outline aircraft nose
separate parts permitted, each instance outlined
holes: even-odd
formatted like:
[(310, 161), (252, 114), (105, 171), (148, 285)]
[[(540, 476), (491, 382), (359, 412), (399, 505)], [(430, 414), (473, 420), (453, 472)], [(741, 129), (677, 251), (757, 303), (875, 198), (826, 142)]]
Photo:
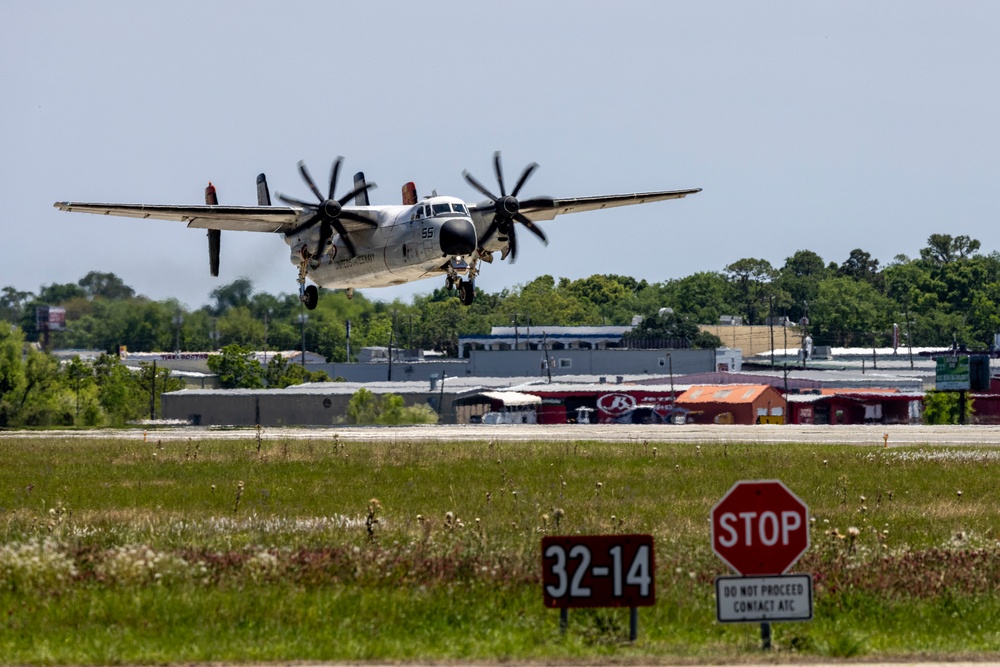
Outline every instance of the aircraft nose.
[(445, 255), (469, 255), (477, 248), (477, 239), (475, 227), (469, 219), (454, 218), (443, 222), (440, 233), (440, 247)]

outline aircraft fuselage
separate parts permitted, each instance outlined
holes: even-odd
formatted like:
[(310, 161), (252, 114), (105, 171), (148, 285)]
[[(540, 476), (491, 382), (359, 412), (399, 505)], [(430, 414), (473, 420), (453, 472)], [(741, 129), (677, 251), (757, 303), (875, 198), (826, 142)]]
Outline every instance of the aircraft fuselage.
[[(436, 195), (413, 205), (356, 207), (351, 210), (377, 221), (379, 227), (350, 233), (356, 251), (353, 257), (339, 235), (334, 235), (317, 257), (311, 257), (306, 275), (319, 286), (330, 288), (369, 288), (396, 285), (418, 279), (446, 274), (451, 257), (471, 256), (479, 246), (480, 231), (460, 198)], [(304, 254), (315, 255), (319, 238), (318, 231), (314, 228), (303, 233), (285, 238), (291, 249), (290, 261), (297, 266), (301, 264)]]

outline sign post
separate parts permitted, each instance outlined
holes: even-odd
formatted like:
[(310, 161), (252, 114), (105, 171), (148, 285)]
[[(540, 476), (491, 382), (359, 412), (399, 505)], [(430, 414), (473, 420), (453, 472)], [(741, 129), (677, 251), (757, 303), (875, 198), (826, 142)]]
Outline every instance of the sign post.
[(742, 577), (720, 577), (716, 578), (717, 618), (719, 622), (760, 622), (763, 649), (770, 649), (770, 620), (808, 620), (812, 618), (812, 581), (810, 575), (784, 575), (809, 547), (808, 507), (781, 482), (776, 480), (738, 481), (711, 510), (712, 550)]
[(630, 640), (634, 642), (637, 636), (638, 616), (637, 607), (655, 605), (655, 562), (652, 535), (600, 535), (596, 536), (554, 536), (542, 538), (543, 595), (545, 607), (560, 608), (560, 630), (564, 633), (568, 625), (568, 609), (574, 607), (630, 607)]

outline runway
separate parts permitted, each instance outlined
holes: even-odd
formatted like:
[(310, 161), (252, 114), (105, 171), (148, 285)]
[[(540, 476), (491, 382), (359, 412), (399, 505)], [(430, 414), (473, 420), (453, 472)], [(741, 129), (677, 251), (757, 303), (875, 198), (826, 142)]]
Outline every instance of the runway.
[[(481, 441), (533, 441), (664, 442), (702, 444), (723, 443), (781, 444), (790, 443), (826, 444), (847, 444), (863, 446), (1000, 446), (1000, 426), (848, 425), (838, 426), (790, 425), (628, 425), (606, 424), (576, 425), (471, 425), (284, 427), (261, 427), (260, 437), (268, 440), (283, 439), (337, 440), (346, 442)], [(180, 440), (193, 439), (215, 439), (230, 440), (253, 439), (259, 436), (255, 428), (141, 426), (127, 429), (21, 431), (13, 430), (0, 433), (0, 439), (24, 438), (71, 439), (87, 438)]]

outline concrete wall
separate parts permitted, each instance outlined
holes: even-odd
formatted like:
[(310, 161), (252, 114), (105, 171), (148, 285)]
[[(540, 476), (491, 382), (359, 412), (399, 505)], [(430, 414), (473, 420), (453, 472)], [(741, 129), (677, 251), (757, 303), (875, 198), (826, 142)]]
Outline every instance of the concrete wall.
[[(715, 349), (701, 350), (548, 350), (552, 377), (563, 375), (604, 375), (608, 376), (642, 374), (667, 375), (671, 365), (673, 374), (711, 372), (715, 370)], [(543, 352), (534, 350), (500, 351), (472, 350), (468, 367), (472, 376), (493, 377), (524, 376), (529, 377), (547, 377), (547, 370), (542, 366)]]
[[(279, 390), (240, 390), (236, 391), (181, 391), (162, 394), (162, 416), (166, 419), (191, 420), (203, 426), (226, 425), (272, 426), (291, 425), (333, 425), (343, 422), (351, 394), (322, 394), (286, 393)], [(427, 404), (436, 410), (442, 397), (440, 393), (400, 393), (407, 405)], [(440, 414), (440, 423), (454, 423), (454, 414), (451, 403), (457, 394), (444, 392)]]
[[(726, 347), (742, 349), (744, 361), (754, 355), (768, 352), (772, 349), (771, 342), (771, 327), (763, 325), (747, 326), (713, 325), (698, 325), (701, 330), (718, 336)], [(774, 349), (784, 349), (787, 335), (787, 348), (792, 349), (800, 349), (802, 345), (802, 330), (796, 326), (783, 327), (776, 324), (773, 328)]]
[[(469, 364), (465, 361), (452, 360), (450, 361), (392, 362), (392, 381), (409, 381), (414, 380), (429, 381), (431, 376), (435, 374), (440, 377), (443, 373), (448, 377), (457, 377), (469, 375)], [(327, 364), (307, 364), (307, 369), (311, 371), (321, 370), (326, 372), (332, 380), (340, 376), (349, 382), (388, 382), (389, 363), (350, 363), (329, 363)]]

